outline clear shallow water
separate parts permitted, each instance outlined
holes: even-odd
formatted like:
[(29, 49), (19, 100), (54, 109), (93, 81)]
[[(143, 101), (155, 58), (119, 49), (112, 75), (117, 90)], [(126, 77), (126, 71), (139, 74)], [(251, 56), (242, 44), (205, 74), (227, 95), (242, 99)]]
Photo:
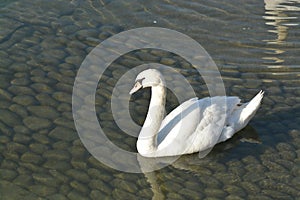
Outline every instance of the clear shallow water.
[[(300, 80), (299, 38), (300, 34), (299, 17), (300, 2), (294, 1), (283, 2), (253, 1), (242, 4), (238, 1), (213, 1), (205, 2), (163, 1), (155, 3), (147, 1), (62, 1), (46, 2), (17, 1), (3, 6), (0, 13), (0, 134), (0, 194), (2, 199), (80, 199), (125, 198), (139, 199), (143, 198), (196, 199), (214, 198), (241, 199), (295, 199), (299, 196), (300, 176)], [(173, 165), (150, 174), (128, 174), (113, 170), (101, 164), (89, 154), (80, 141), (74, 127), (71, 110), (71, 100), (72, 88), (76, 73), (85, 57), (97, 44), (111, 35), (125, 30), (145, 26), (158, 26), (173, 29), (188, 35), (198, 41), (212, 57), (220, 69), (228, 95), (238, 95), (244, 100), (248, 100), (262, 88), (267, 92), (260, 110), (247, 128), (230, 140), (217, 146), (206, 158), (199, 160), (197, 155), (183, 156)], [(108, 131), (111, 140), (124, 149), (135, 151), (135, 138), (122, 134), (116, 127), (111, 117), (109, 101), (114, 82), (122, 73), (138, 64), (163, 57), (171, 58), (170, 65), (180, 69), (193, 85), (200, 98), (208, 95), (204, 84), (192, 68), (181, 59), (171, 54), (144, 50), (139, 52), (134, 52), (117, 60), (100, 81), (96, 99), (96, 106), (100, 122)], [(135, 96), (130, 103), (132, 116), (138, 123), (142, 123), (147, 106), (150, 91), (144, 91)], [(168, 110), (176, 105), (176, 100), (168, 97)]]

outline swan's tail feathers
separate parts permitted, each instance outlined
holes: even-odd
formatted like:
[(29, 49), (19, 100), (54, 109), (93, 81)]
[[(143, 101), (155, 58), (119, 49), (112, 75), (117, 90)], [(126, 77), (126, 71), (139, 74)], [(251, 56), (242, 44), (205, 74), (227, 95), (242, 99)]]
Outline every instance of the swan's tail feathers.
[(251, 101), (242, 105), (243, 108), (240, 115), (240, 119), (239, 119), (241, 123), (247, 124), (252, 117), (254, 116), (260, 105), (264, 94), (264, 91), (261, 90)]

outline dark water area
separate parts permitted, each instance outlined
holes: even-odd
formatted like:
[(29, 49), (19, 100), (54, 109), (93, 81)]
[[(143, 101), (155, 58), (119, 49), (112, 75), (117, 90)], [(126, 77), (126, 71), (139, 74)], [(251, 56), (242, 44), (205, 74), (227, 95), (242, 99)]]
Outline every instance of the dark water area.
[[(235, 1), (139, 1), (113, 0), (87, 1), (75, 0), (33, 1), (23, 0), (21, 1), (0, 1), (0, 199), (297, 199), (300, 195), (300, 27), (300, 1)], [(205, 158), (201, 159), (195, 154), (182, 156), (173, 164), (155, 172), (134, 174), (117, 171), (103, 164), (93, 157), (81, 142), (75, 127), (72, 112), (72, 94), (75, 77), (85, 57), (101, 42), (113, 35), (130, 29), (150, 26), (167, 28), (178, 31), (191, 37), (203, 46), (215, 62), (222, 76), (227, 95), (239, 96), (244, 102), (249, 100), (262, 89), (266, 92), (262, 105), (248, 126), (229, 140), (216, 146)], [(173, 53), (149, 49), (143, 49), (128, 53), (116, 60), (104, 73), (99, 82), (95, 99), (95, 107), (99, 122), (104, 128), (108, 138), (121, 148), (135, 152), (136, 138), (125, 134), (117, 127), (112, 115), (110, 101), (114, 86), (119, 78), (130, 69), (146, 62), (156, 62), (170, 66), (182, 73), (194, 88), (197, 95), (201, 98), (209, 96), (205, 83), (189, 63)], [(145, 90), (132, 97), (129, 104), (131, 116), (136, 123), (142, 124), (146, 115), (150, 96), (149, 90)], [(178, 100), (169, 92), (167, 98), (167, 111), (177, 106)]]

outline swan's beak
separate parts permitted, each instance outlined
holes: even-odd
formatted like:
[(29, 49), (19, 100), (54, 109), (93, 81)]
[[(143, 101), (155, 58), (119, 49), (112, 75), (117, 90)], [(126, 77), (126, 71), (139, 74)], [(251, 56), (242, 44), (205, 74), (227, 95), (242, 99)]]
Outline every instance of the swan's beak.
[(141, 88), (142, 88), (142, 84), (140, 82), (136, 82), (134, 86), (130, 91), (129, 94), (131, 95), (137, 91)]

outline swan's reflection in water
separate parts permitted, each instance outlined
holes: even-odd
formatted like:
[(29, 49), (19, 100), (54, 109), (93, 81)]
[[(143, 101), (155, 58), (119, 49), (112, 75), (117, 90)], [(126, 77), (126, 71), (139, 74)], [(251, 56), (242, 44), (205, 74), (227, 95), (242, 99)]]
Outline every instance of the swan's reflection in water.
[[(221, 143), (216, 145), (207, 157), (200, 160), (197, 153), (188, 155), (183, 155), (173, 163), (172, 162), (171, 168), (175, 168), (181, 170), (197, 174), (197, 175), (201, 174), (201, 170), (207, 167), (208, 165), (218, 161), (218, 158), (221, 159), (225, 152), (235, 148), (241, 143), (245, 142), (254, 143), (261, 143), (259, 136), (255, 129), (250, 125), (248, 125), (242, 130), (236, 134), (231, 139), (226, 142)], [(165, 199), (164, 193), (161, 190), (161, 184), (157, 177), (160, 171), (155, 171), (153, 172), (148, 172), (144, 174), (149, 184), (151, 185), (151, 189), (153, 193), (152, 199), (155, 200)], [(147, 159), (154, 159), (152, 158), (146, 158), (138, 155), (138, 161), (145, 167), (145, 171), (150, 171), (145, 165)], [(167, 160), (173, 158), (164, 157), (162, 158), (157, 158), (155, 163), (159, 164), (159, 161), (162, 163), (170, 162)], [(153, 168), (153, 166), (148, 166), (148, 167)], [(153, 161), (149, 163), (154, 163)]]

